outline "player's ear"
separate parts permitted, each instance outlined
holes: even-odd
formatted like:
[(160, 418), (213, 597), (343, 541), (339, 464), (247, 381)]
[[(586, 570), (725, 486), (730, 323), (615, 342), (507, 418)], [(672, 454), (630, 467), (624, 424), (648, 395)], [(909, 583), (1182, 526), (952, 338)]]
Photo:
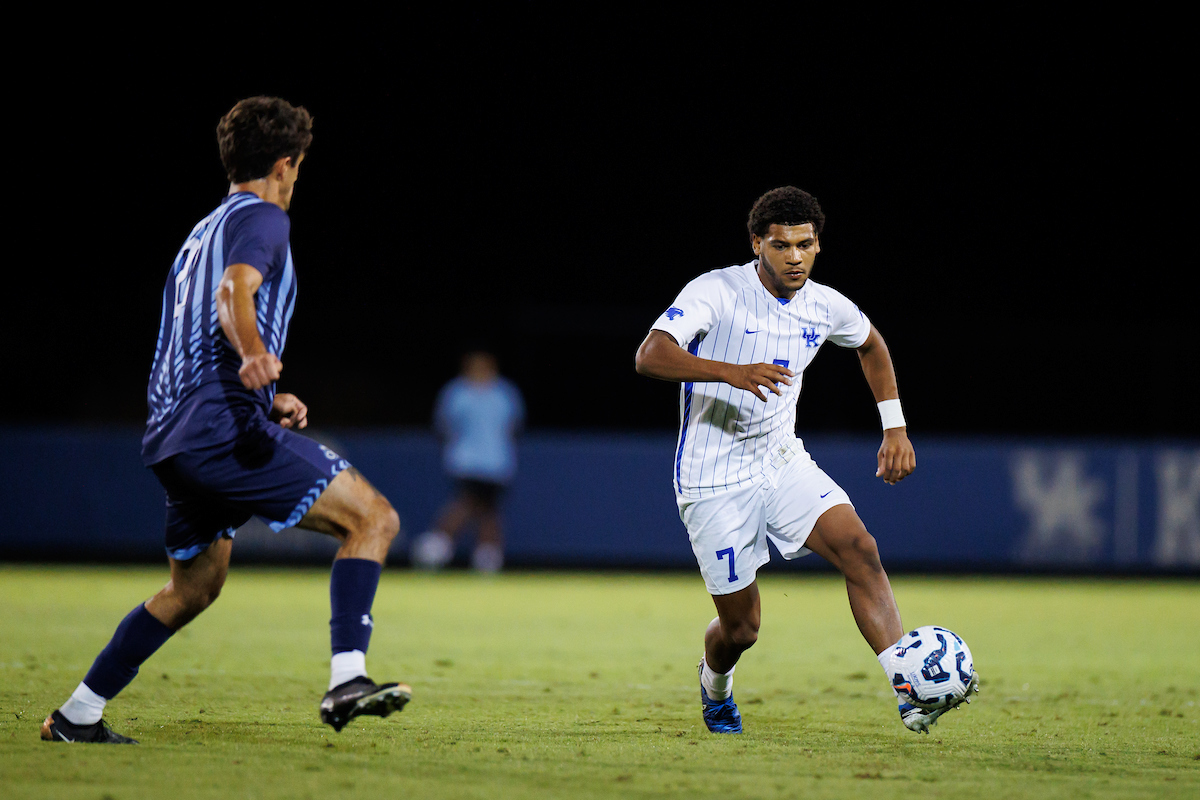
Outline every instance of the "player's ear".
[(292, 166), (292, 156), (286, 156), (277, 160), (274, 164), (272, 170), (272, 174), (278, 179), (282, 179), (288, 168)]
[(752, 247), (753, 251), (756, 256), (761, 255), (761, 244), (762, 240), (760, 236), (756, 235), (752, 235), (751, 240)]

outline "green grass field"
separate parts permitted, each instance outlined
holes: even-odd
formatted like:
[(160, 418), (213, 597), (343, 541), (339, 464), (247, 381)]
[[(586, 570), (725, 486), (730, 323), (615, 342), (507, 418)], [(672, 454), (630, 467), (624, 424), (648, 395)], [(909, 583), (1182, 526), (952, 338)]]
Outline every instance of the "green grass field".
[(52, 744), (38, 740), (39, 723), (74, 688), (122, 615), (165, 581), (165, 568), (0, 567), (0, 796), (7, 798), (98, 798), (557, 797), (933, 797), (1194, 798), (1200, 796), (1200, 586), (1196, 581), (894, 578), (906, 625), (942, 624), (965, 636), (982, 677), (982, 694), (967, 710), (946, 715), (930, 737), (904, 730), (883, 673), (855, 629), (840, 581), (831, 576), (760, 575), (765, 617), (758, 645), (741, 659), (735, 691), (747, 728), (742, 736), (711, 736), (700, 719), (695, 666), (713, 606), (696, 575), (510, 574), (487, 580), (471, 574), (386, 572), (375, 605), (376, 629), (368, 661), (373, 677), (412, 683), (415, 699), (401, 715), (357, 721), (339, 735), (318, 723), (317, 705), (328, 677), (327, 570), (250, 569), (235, 565), (221, 600), (153, 657), (105, 715), (117, 730), (141, 740), (137, 748)]

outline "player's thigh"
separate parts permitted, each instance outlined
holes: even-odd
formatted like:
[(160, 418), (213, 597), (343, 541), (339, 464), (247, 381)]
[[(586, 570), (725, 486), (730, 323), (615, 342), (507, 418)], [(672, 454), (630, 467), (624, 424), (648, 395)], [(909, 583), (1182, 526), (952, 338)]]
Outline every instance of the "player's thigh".
[(297, 527), (312, 530), (342, 538), (355, 533), (376, 530), (384, 531), (390, 528), (393, 535), (398, 527), (398, 517), (389, 502), (357, 469), (351, 466), (339, 473), (320, 494), (302, 519), (297, 523)]
[(459, 495), (475, 514), (490, 514), (496, 512), (503, 487), (497, 483), (480, 479), (468, 478), (458, 480)]
[(790, 463), (778, 477), (767, 497), (766, 520), (768, 536), (786, 559), (796, 559), (816, 550), (808, 543), (820, 520), (829, 510), (838, 507), (848, 508), (853, 514), (853, 508), (846, 492), (810, 459)]
[(770, 559), (765, 532), (763, 487), (755, 485), (722, 493), (715, 496), (680, 502), (680, 515), (688, 532), (692, 547), (707, 588), (713, 596), (729, 595), (746, 588), (754, 582), (757, 570)]

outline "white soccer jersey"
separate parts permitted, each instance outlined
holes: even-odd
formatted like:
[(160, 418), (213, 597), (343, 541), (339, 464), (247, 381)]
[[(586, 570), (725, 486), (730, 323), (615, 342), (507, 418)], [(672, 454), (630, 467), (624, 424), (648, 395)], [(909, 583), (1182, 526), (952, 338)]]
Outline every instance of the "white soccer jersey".
[(681, 498), (696, 499), (744, 485), (761, 477), (773, 452), (795, 440), (796, 412), (804, 371), (826, 340), (843, 347), (856, 348), (865, 343), (872, 327), (869, 320), (852, 302), (836, 290), (810, 280), (786, 303), (770, 294), (757, 276), (757, 261), (704, 273), (690, 282), (651, 328), (666, 332), (691, 353), (702, 358), (736, 364), (773, 363), (787, 367), (795, 373), (791, 386), (781, 385), (782, 397), (768, 391), (765, 404), (750, 392), (719, 382), (683, 383), (680, 396), (680, 431), (674, 465), (674, 485)]

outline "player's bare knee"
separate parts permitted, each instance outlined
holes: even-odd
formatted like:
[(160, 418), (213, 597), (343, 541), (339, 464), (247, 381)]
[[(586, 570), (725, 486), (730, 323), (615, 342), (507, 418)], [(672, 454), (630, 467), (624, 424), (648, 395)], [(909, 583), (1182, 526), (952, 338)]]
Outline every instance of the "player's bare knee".
[(389, 545), (398, 534), (400, 529), (400, 521), (397, 513), (388, 501), (381, 496), (377, 496), (348, 533), (348, 538), (372, 540), (384, 546)]
[(871, 575), (879, 573), (883, 570), (876, 539), (864, 529), (853, 537), (849, 547), (844, 555), (844, 571), (848, 576), (852, 573), (864, 575)]
[(218, 578), (208, 585), (204, 598), (205, 602), (205, 607), (211, 606), (221, 594), (225, 581), (225, 576), (223, 575)]
[(194, 616), (202, 612), (212, 605), (219, 596), (224, 584), (224, 575), (219, 578), (193, 588), (184, 595), (185, 609)]
[(400, 530), (400, 520), (398, 514), (387, 500), (380, 497), (374, 505), (371, 512), (368, 523), (374, 537), (385, 540), (389, 543), (397, 536)]
[(383, 515), (384, 519), (384, 530), (389, 540), (393, 539), (399, 534), (401, 527), (401, 522), (398, 514), (391, 505), (387, 502), (386, 509)]

